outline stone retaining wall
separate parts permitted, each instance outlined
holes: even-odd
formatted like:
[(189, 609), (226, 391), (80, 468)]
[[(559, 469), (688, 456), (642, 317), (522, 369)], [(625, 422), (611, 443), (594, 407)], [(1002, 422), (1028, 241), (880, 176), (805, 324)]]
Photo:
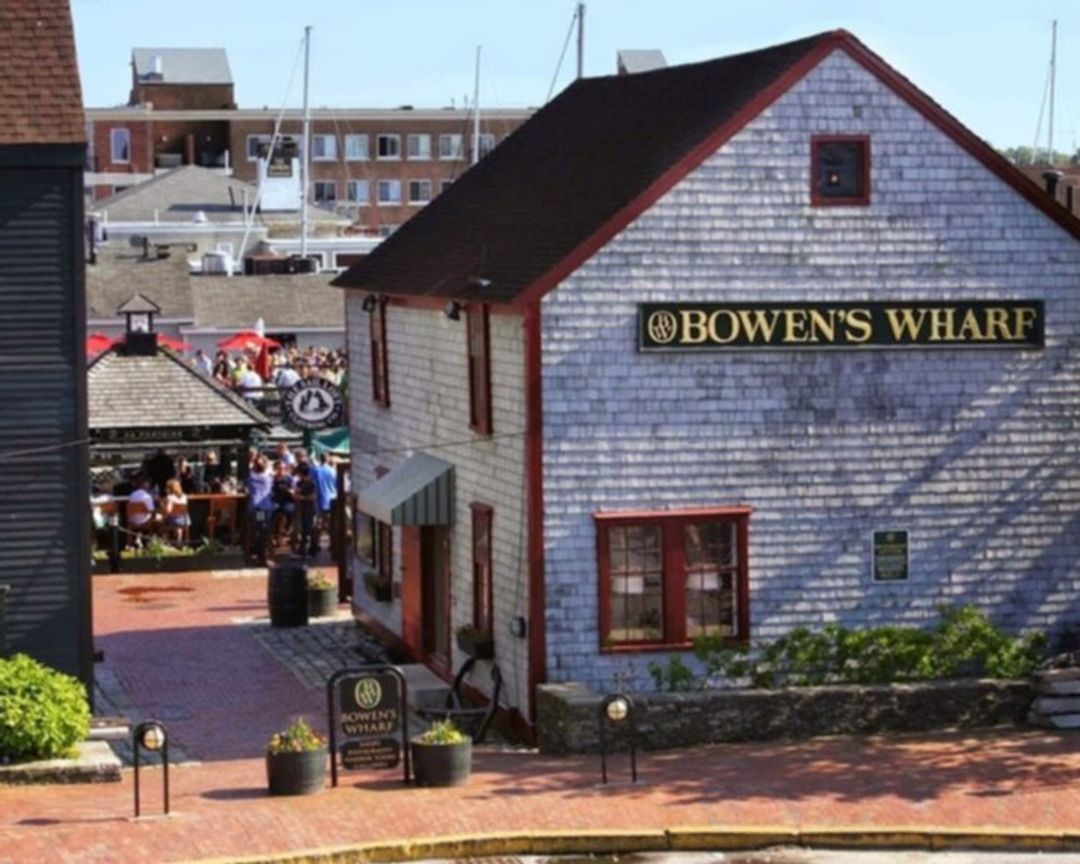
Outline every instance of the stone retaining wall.
[[(652, 750), (713, 743), (799, 739), (817, 736), (941, 730), (951, 728), (972, 728), (1022, 723), (1033, 698), (1029, 682), (1012, 680), (964, 680), (879, 686), (835, 686), (761, 690), (717, 690), (680, 693), (633, 694), (641, 747)], [(599, 707), (602, 697), (575, 683), (543, 685), (538, 692), (538, 731), (541, 752), (556, 754), (599, 751)]]

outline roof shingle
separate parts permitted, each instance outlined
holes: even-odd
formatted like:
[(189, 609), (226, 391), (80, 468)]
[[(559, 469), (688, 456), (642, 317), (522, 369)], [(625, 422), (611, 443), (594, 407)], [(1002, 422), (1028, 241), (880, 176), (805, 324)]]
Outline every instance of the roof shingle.
[(0, 5), (0, 118), (0, 144), (77, 144), (86, 142), (85, 127), (70, 10), (67, 0), (4, 0)]

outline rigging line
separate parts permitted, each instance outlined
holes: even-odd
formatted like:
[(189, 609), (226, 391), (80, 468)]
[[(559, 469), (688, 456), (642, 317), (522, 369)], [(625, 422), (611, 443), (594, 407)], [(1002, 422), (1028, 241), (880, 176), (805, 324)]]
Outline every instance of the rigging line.
[[(306, 39), (305, 36), (300, 42), (283, 98), (281, 108), (276, 119), (268, 150), (268, 158), (272, 153), (274, 145), (280, 136), (280, 132), (289, 96), (294, 82)], [(239, 255), (243, 256), (254, 221), (254, 215), (260, 203), (264, 184), (257, 184), (257, 189), (255, 199), (251, 205), (250, 218), (245, 217), (245, 230), (239, 250)], [(306, 189), (305, 191), (304, 206), (307, 207)]]
[(51, 452), (91, 443), (91, 438), (81, 438), (62, 442), (57, 444), (47, 445), (19, 450), (15, 450), (0, 452), (0, 461), (17, 458), (29, 455)]
[(1038, 164), (1038, 142), (1041, 132), (1044, 114), (1048, 99), (1052, 74), (1052, 70), (1048, 67), (1046, 82), (1044, 86), (1044, 91), (1039, 113), (1038, 119), (1032, 151), (1032, 165)]
[(547, 93), (544, 103), (545, 104), (550, 100), (565, 57), (578, 15), (577, 7), (575, 7), (560, 56)]

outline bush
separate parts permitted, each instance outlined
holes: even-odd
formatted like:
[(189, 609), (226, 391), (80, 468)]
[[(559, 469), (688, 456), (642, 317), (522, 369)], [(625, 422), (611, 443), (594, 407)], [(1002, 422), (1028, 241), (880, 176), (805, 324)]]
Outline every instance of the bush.
[(76, 744), (85, 739), (89, 732), (90, 712), (85, 689), (81, 682), (46, 666), (20, 653), (9, 659), (0, 659), (0, 761), (19, 761), (65, 757), (72, 755)]
[(652, 663), (649, 668), (658, 690), (688, 690), (704, 688), (712, 679), (743, 680), (758, 688), (839, 684), (877, 684), (972, 677), (1021, 678), (1030, 675), (1046, 651), (1047, 641), (1044, 633), (1036, 632), (1017, 638), (997, 628), (975, 606), (957, 608), (942, 607), (940, 624), (932, 631), (911, 627), (887, 626), (850, 630), (832, 623), (816, 633), (800, 626), (783, 637), (758, 647), (754, 652), (725, 644), (720, 637), (703, 637), (694, 641), (694, 652), (705, 673), (698, 676), (676, 655), (665, 664)]

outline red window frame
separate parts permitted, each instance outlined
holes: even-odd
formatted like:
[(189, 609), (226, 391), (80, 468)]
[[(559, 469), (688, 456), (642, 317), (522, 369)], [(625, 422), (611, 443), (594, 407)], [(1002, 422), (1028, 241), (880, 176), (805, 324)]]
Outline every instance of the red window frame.
[(392, 528), (390, 524), (375, 520), (375, 569), (381, 579), (388, 582), (392, 580), (393, 573), (392, 558)]
[[(735, 633), (726, 641), (740, 645), (748, 644), (750, 635), (748, 543), (750, 507), (739, 506), (673, 511), (649, 511), (594, 513), (598, 547), (599, 635), (600, 651), (606, 653), (691, 649), (692, 643), (687, 631), (686, 589), (687, 571), (684, 537), (686, 526), (716, 523), (734, 525), (736, 559), (734, 577)], [(646, 526), (659, 528), (661, 537), (662, 597), (661, 638), (653, 641), (614, 642), (610, 638), (613, 620), (612, 599), (612, 565), (610, 552), (611, 528)]]
[(372, 385), (372, 398), (375, 403), (384, 407), (390, 407), (390, 397), (388, 367), (388, 356), (386, 338), (386, 307), (385, 298), (379, 298), (370, 312), (370, 338)]
[(469, 406), (470, 428), (480, 434), (489, 435), (492, 431), (490, 340), (490, 323), (489, 308), (487, 304), (472, 304), (466, 312), (467, 322), (466, 330), (470, 397)]
[[(869, 135), (812, 135), (811, 141), (810, 201), (812, 206), (819, 207), (842, 206), (869, 206), (871, 193), (870, 182), (871, 151)], [(819, 186), (820, 151), (821, 145), (830, 143), (853, 143), (859, 145), (861, 152), (861, 161), (860, 194), (855, 196), (837, 197), (822, 195)]]
[(492, 534), (493, 510), (491, 506), (474, 502), (471, 506), (472, 522), (473, 594), (473, 624), (476, 629), (492, 633), (494, 622), (492, 563)]

